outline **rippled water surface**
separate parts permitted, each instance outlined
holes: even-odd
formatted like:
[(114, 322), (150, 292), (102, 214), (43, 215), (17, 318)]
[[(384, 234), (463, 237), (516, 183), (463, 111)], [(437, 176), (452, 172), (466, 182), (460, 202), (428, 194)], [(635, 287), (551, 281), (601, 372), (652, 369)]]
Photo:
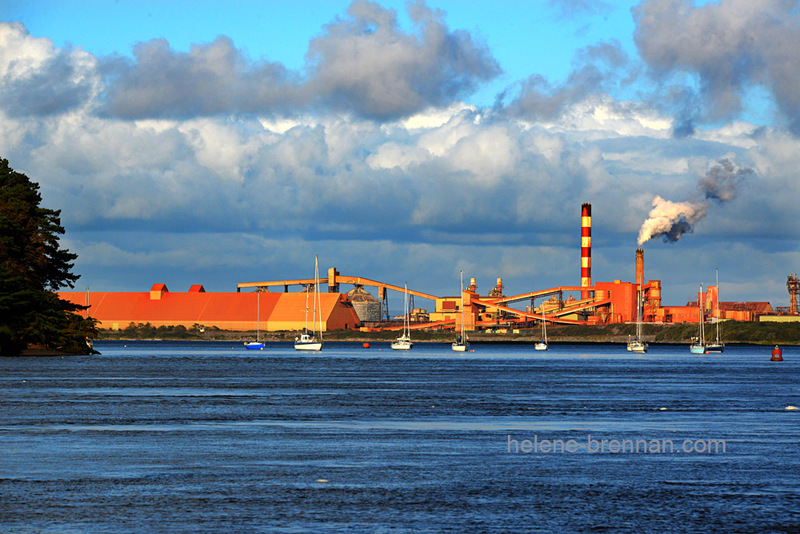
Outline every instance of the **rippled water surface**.
[(322, 354), (296, 354), (290, 344), (271, 344), (262, 352), (245, 351), (239, 343), (97, 342), (101, 356), (54, 358), (0, 358), (0, 532), (175, 532), (462, 531), (800, 532), (800, 411), (786, 408), (800, 405), (800, 348), (784, 348), (784, 362), (769, 362), (770, 347), (729, 347), (724, 355), (690, 356), (687, 347), (652, 347), (647, 355), (632, 355), (619, 346), (556, 345), (546, 353), (534, 353), (529, 345), (473, 345), (474, 352), (458, 355), (443, 344), (418, 344), (408, 353), (392, 352), (386, 344), (327, 343)]

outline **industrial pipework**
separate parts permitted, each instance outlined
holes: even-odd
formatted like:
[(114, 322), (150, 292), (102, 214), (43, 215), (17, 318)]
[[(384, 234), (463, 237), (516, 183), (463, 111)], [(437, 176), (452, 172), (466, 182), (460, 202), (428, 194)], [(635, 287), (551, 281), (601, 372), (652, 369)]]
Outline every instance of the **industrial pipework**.
[(798, 295), (800, 292), (800, 280), (798, 280), (797, 274), (792, 274), (788, 276), (787, 283), (787, 288), (789, 292), (790, 298), (790, 308), (789, 313), (792, 315), (797, 315), (798, 311)]

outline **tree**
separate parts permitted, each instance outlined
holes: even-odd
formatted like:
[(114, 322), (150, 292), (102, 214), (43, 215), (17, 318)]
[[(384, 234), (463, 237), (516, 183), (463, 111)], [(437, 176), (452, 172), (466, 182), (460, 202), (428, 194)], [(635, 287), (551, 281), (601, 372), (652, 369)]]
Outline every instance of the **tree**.
[(0, 355), (17, 354), (32, 344), (71, 353), (88, 353), (90, 349), (86, 341), (97, 336), (95, 319), (81, 317), (76, 312), (85, 308), (59, 298), (55, 291), (64, 287), (72, 288), (79, 277), (71, 272), (77, 255), (59, 247), (59, 237), (65, 233), (60, 221), (60, 211), (40, 207), (41, 199), (38, 185), (26, 176), (11, 169), (7, 160), (0, 158)]

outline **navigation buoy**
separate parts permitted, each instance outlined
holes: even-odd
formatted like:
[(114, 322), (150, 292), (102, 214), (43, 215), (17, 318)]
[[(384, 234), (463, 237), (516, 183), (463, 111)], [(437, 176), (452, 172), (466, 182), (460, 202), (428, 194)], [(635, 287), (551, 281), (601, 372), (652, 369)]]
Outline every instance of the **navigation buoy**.
[(783, 361), (782, 354), (782, 348), (781, 350), (777, 344), (774, 349), (772, 351), (771, 361)]
[(362, 345), (362, 347), (366, 349), (370, 346), (368, 342), (364, 342)]

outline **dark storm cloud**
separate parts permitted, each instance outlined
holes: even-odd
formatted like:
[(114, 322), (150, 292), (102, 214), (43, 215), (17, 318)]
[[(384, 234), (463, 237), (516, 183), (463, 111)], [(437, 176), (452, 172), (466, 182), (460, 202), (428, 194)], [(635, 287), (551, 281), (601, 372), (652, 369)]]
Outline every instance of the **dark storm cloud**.
[[(551, 85), (541, 75), (533, 75), (520, 84), (518, 94), (505, 109), (505, 113), (533, 120), (548, 120), (555, 119), (571, 105), (585, 100), (592, 95), (605, 92), (611, 84), (624, 83), (627, 77), (624, 70), (629, 64), (628, 58), (617, 41), (587, 47), (579, 51), (576, 57), (576, 66), (563, 84)], [(501, 95), (498, 101), (498, 106), (506, 95)]]
[(311, 78), (308, 83), (318, 100), (336, 108), (353, 111), (364, 117), (376, 119), (391, 119), (410, 115), (432, 105), (444, 105), (475, 90), (481, 82), (492, 79), (500, 73), (500, 68), (484, 45), (475, 41), (469, 32), (449, 31), (443, 21), (442, 11), (429, 9), (421, 1), (409, 6), (409, 14), (417, 29), (415, 34), (404, 33), (398, 26), (395, 13), (372, 2), (356, 1), (349, 6), (347, 18), (337, 20), (326, 26), (322, 35), (311, 41), (307, 57), (311, 70)]
[(704, 118), (714, 120), (731, 118), (743, 109), (742, 98), (748, 89), (758, 85), (771, 92), (779, 109), (787, 119), (794, 132), (800, 134), (800, 65), (795, 59), (800, 46), (800, 16), (796, 10), (797, 2), (785, 0), (725, 0), (696, 8), (690, 0), (647, 0), (633, 10), (637, 26), (634, 37), (641, 56), (656, 77), (665, 78), (682, 73), (697, 76)]
[[(89, 100), (94, 89), (96, 78), (91, 75), (91, 67), (81, 64), (82, 54), (68, 47), (54, 51), (51, 56), (39, 62), (39, 58), (21, 57), (16, 61), (11, 61), (0, 78), (0, 107), (10, 117), (58, 115), (75, 109)], [(18, 23), (11, 23), (1, 30), (0, 41), (5, 41), (6, 47), (22, 49), (25, 42), (32, 39), (24, 26)]]
[(736, 196), (738, 191), (738, 186), (755, 172), (753, 168), (737, 168), (729, 159), (725, 158), (718, 162), (718, 164), (711, 168), (704, 177), (700, 179), (698, 185), (703, 195), (706, 199), (713, 200), (720, 204), (726, 202), (733, 200)]
[(128, 119), (141, 118), (183, 118), (228, 113), (288, 114), (307, 111), (312, 106), (324, 109), (331, 108), (378, 120), (404, 117), (434, 105), (443, 105), (472, 92), (480, 83), (497, 75), (500, 69), (490, 53), (467, 32), (449, 31), (443, 22), (443, 12), (428, 9), (422, 2), (411, 5), (408, 10), (417, 31), (411, 35), (399, 29), (395, 12), (370, 2), (357, 1), (350, 5), (346, 18), (334, 20), (309, 45), (307, 77), (289, 70), (279, 63), (255, 62), (246, 57), (227, 37), (221, 37), (208, 44), (193, 46), (188, 53), (173, 51), (166, 41), (158, 39), (136, 45), (133, 60), (117, 57), (103, 61), (108, 85), (104, 112), (110, 116)]
[(274, 112), (304, 104), (297, 77), (278, 63), (253, 62), (235, 47), (228, 37), (220, 37), (208, 44), (192, 46), (188, 53), (175, 52), (164, 39), (155, 39), (135, 46), (133, 59), (118, 57), (105, 58), (103, 67), (108, 86), (105, 96), (106, 103), (104, 113), (110, 116), (128, 119), (151, 117), (185, 118), (231, 112)]

